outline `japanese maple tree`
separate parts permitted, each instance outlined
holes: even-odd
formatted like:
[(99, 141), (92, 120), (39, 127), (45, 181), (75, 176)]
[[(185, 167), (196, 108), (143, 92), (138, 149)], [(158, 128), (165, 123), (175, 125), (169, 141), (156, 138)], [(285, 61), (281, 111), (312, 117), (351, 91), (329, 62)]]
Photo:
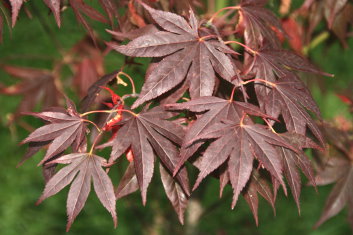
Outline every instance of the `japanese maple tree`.
[[(67, 51), (61, 51), (63, 59), (57, 62), (52, 71), (6, 65), (1, 65), (2, 70), (22, 81), (8, 87), (0, 86), (0, 93), (24, 96), (13, 119), (18, 119), (20, 114), (32, 115), (43, 120), (46, 124), (31, 132), (20, 144), (28, 144), (28, 150), (20, 164), (42, 149), (46, 152), (38, 164), (43, 167), (46, 184), (37, 204), (57, 193), (70, 184), (67, 200), (68, 230), (84, 206), (91, 189), (91, 183), (100, 202), (110, 213), (116, 227), (117, 223), (116, 201), (136, 191), (140, 191), (143, 205), (147, 203), (148, 189), (158, 163), (163, 188), (181, 223), (184, 223), (184, 213), (193, 192), (210, 176), (220, 181), (220, 196), (225, 187), (231, 187), (233, 192), (231, 208), (235, 208), (240, 196), (244, 197), (258, 225), (259, 193), (274, 209), (277, 193), (281, 187), (285, 195), (290, 191), (300, 212), (301, 171), (313, 187), (337, 181), (317, 226), (338, 213), (346, 204), (349, 208), (350, 221), (353, 225), (353, 198), (352, 139), (345, 131), (323, 127), (320, 111), (309, 90), (299, 76), (301, 72), (331, 77), (332, 75), (317, 68), (306, 58), (304, 45), (311, 41), (312, 33), (322, 16), (345, 47), (347, 31), (342, 32), (338, 27), (349, 22), (347, 10), (353, 7), (348, 1), (306, 0), (303, 6), (290, 14), (286, 6), (291, 1), (282, 1), (280, 12), (287, 16), (280, 20), (266, 5), (268, 0), (242, 0), (217, 11), (203, 14), (207, 4), (197, 0), (160, 1), (144, 0), (99, 0), (101, 10), (95, 9), (83, 0), (43, 0), (53, 14), (58, 27), (65, 27), (61, 20), (61, 11), (68, 8), (72, 10), (77, 20), (87, 31), (89, 36)], [(28, 3), (22, 0), (10, 0), (1, 2), (4, 15), (0, 15), (0, 40), (3, 32), (3, 22), (11, 15), (11, 27), (15, 26), (21, 8)], [(135, 75), (124, 72), (125, 67), (140, 66), (135, 57), (151, 57), (141, 91), (135, 89)], [(104, 58), (109, 53), (126, 55), (124, 66), (104, 76)], [(128, 167), (117, 185), (113, 185), (110, 174), (121, 161), (129, 161)], [(103, 43), (90, 24), (92, 20), (104, 24), (111, 41)], [(324, 155), (327, 137), (343, 156), (329, 159), (327, 168)], [(73, 75), (70, 83), (61, 79), (61, 72), (65, 66), (71, 68)], [(305, 149), (318, 150), (320, 158), (314, 158), (316, 165), (306, 154)], [(75, 91), (81, 102), (76, 106), (66, 91)], [(189, 171), (198, 172), (197, 179), (189, 179)], [(121, 92), (120, 86), (129, 86), (131, 93)], [(99, 153), (104, 148), (109, 148), (110, 156)], [(40, 102), (42, 112), (32, 112)], [(304, 37), (301, 32), (307, 29), (309, 33)], [(66, 108), (58, 107), (65, 100)], [(286, 43), (293, 49), (283, 49)]]

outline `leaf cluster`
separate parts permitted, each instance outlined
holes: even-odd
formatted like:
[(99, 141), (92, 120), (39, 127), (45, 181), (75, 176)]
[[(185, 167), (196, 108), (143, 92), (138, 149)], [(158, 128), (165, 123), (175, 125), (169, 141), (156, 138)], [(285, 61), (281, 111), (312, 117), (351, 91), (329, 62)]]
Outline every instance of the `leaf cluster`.
[[(44, 120), (46, 124), (32, 132), (21, 144), (29, 143), (29, 148), (21, 163), (42, 149), (46, 149), (46, 154), (40, 162), (46, 174), (46, 186), (38, 203), (55, 194), (71, 183), (67, 200), (68, 230), (84, 206), (91, 189), (91, 182), (100, 201), (112, 216), (115, 226), (117, 225), (116, 200), (140, 190), (143, 205), (147, 202), (148, 188), (155, 173), (155, 166), (158, 161), (161, 180), (165, 192), (182, 224), (189, 199), (194, 191), (209, 177), (219, 180), (221, 197), (224, 187), (231, 187), (233, 192), (231, 208), (235, 207), (240, 196), (244, 197), (258, 225), (259, 194), (275, 209), (276, 195), (281, 187), (286, 196), (289, 188), (300, 212), (301, 173), (315, 186), (338, 181), (328, 201), (318, 225), (339, 212), (347, 204), (352, 205), (351, 185), (352, 177), (350, 166), (352, 148), (347, 149), (340, 140), (331, 140), (346, 157), (339, 160), (331, 159), (333, 168), (323, 168), (315, 173), (313, 164), (305, 153), (306, 149), (324, 150), (326, 135), (335, 136), (335, 129), (328, 129), (322, 134), (320, 111), (310, 92), (300, 77), (300, 71), (314, 75), (333, 76), (320, 70), (304, 57), (299, 36), (288, 29), (288, 21), (282, 21), (266, 6), (267, 0), (241, 0), (238, 5), (230, 6), (208, 15), (197, 16), (201, 1), (160, 1), (167, 4), (160, 4), (153, 1), (127, 1), (99, 0), (105, 15), (82, 1), (70, 0), (65, 3), (72, 9), (78, 21), (88, 32), (90, 39), (83, 40), (68, 52), (63, 54), (64, 60), (57, 64), (53, 72), (4, 65), (2, 69), (23, 81), (10, 87), (0, 87), (2, 94), (24, 96), (17, 113), (23, 112)], [(343, 8), (349, 7), (347, 1), (312, 1), (306, 1), (299, 10), (303, 18), (312, 13), (318, 20), (324, 14), (329, 28), (333, 28)], [(65, 96), (58, 74), (64, 65), (69, 65), (76, 76), (71, 80), (82, 100), (78, 108)], [(135, 91), (134, 78), (124, 72), (124, 66), (137, 66), (134, 57), (146, 57), (152, 59), (147, 70), (141, 92)], [(127, 56), (121, 69), (103, 76), (104, 55), (111, 50)], [(112, 40), (103, 46), (86, 18), (108, 25)], [(116, 188), (112, 182), (108, 172), (126, 160), (130, 162)], [(43, 0), (54, 14), (57, 25), (61, 26), (60, 13), (64, 6), (62, 1)], [(24, 0), (9, 0), (14, 27)], [(129, 83), (132, 89), (131, 94), (116, 94), (116, 84), (125, 86)], [(191, 191), (188, 169), (199, 171)], [(110, 157), (106, 159), (96, 153), (104, 148), (111, 148)], [(30, 112), (41, 99), (44, 111), (36, 113)], [(68, 108), (48, 108), (59, 104), (64, 96)], [(287, 40), (295, 51), (283, 49), (283, 40)], [(330, 11), (320, 12), (321, 4), (332, 6)], [(124, 16), (117, 13), (120, 6), (127, 6)], [(317, 24), (313, 20), (309, 26), (313, 30)], [(338, 35), (344, 44), (343, 35)], [(220, 17), (222, 10), (227, 12)], [(338, 170), (345, 164), (344, 170)], [(58, 170), (61, 164), (66, 165)]]

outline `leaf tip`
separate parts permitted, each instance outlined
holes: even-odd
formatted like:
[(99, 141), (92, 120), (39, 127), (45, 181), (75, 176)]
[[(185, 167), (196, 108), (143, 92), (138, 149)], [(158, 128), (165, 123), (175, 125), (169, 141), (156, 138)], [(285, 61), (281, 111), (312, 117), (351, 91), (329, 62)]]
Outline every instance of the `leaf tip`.
[(178, 173), (180, 169), (179, 163), (174, 170), (172, 175), (173, 179)]
[(117, 228), (118, 223), (118, 219), (116, 214), (114, 210), (114, 212), (112, 214), (114, 224), (114, 228)]
[(146, 191), (145, 190), (141, 192), (142, 200), (143, 207), (144, 206), (146, 206), (147, 198)]
[(198, 178), (194, 185), (192, 189), (192, 192), (196, 190), (200, 184), (201, 180), (202, 179)]
[(41, 205), (41, 203), (43, 200), (43, 198), (41, 197), (36, 201), (35, 205), (38, 206), (40, 203)]
[(181, 213), (178, 217), (178, 219), (181, 225), (184, 225), (184, 216), (182, 212)]
[(135, 109), (141, 105), (143, 104), (141, 103), (145, 102), (140, 100), (141, 99), (137, 99), (131, 107), (131, 109)]
[(69, 232), (72, 224), (72, 221), (68, 221), (66, 228), (66, 232)]
[(335, 74), (325, 73), (323, 73), (323, 75), (328, 77), (335, 78)]

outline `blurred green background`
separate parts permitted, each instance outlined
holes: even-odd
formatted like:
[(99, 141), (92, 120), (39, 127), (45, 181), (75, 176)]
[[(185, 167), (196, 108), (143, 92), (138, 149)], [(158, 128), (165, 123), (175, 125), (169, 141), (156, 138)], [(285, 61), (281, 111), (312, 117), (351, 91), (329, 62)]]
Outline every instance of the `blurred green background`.
[[(221, 201), (218, 197), (218, 182), (209, 177), (193, 197), (193, 206), (189, 210), (202, 209), (202, 216), (195, 228), (187, 224), (183, 226), (180, 225), (175, 214), (164, 193), (156, 170), (153, 182), (149, 189), (147, 207), (142, 207), (139, 192), (118, 201), (117, 206), (119, 221), (118, 229), (114, 229), (109, 213), (101, 205), (92, 191), (84, 209), (77, 218), (68, 234), (158, 234), (226, 234), (328, 234), (350, 234), (351, 230), (346, 220), (346, 211), (342, 212), (316, 230), (312, 228), (319, 217), (327, 196), (332, 186), (318, 187), (318, 193), (311, 187), (304, 186), (301, 198), (301, 215), (299, 216), (292, 196), (286, 197), (280, 191), (276, 205), (277, 211), (274, 217), (272, 209), (264, 200), (260, 200), (259, 215), (259, 228), (255, 225), (252, 215), (244, 199), (240, 199), (235, 209), (231, 211), (231, 191), (228, 186)], [(44, 154), (40, 153), (19, 168), (15, 167), (25, 152), (27, 146), (18, 146), (19, 142), (28, 135), (27, 131), (18, 126), (7, 127), (7, 115), (16, 110), (21, 97), (0, 96), (0, 129), (0, 147), (1, 151), (0, 164), (0, 234), (10, 235), (15, 234), (64, 234), (66, 222), (66, 201), (68, 188), (38, 206), (34, 204), (42, 192), (44, 185), (40, 168), (35, 166)], [(23, 12), (11, 35), (6, 28), (4, 42), (0, 46), (0, 63), (7, 64), (51, 69), (54, 59), (59, 57), (54, 41), (43, 26), (48, 26), (64, 49), (68, 49), (85, 36), (85, 31), (77, 23), (71, 10), (65, 11), (62, 16), (62, 29), (57, 29), (54, 19), (43, 5), (42, 1), (30, 1), (41, 15), (42, 21), (34, 14), (32, 19), (28, 19)], [(321, 109), (324, 119), (330, 119), (339, 114), (350, 118), (346, 107), (334, 94), (346, 88), (353, 92), (353, 40), (349, 39), (350, 48), (344, 50), (335, 38), (330, 38), (308, 52), (314, 63), (321, 67), (324, 71), (335, 74), (335, 78), (326, 78), (311, 76), (304, 77)], [(124, 59), (116, 53), (110, 53), (105, 60), (107, 73), (121, 67)], [(100, 23), (92, 25), (105, 40), (109, 40), (109, 36)], [(13, 79), (0, 70), (0, 82), (6, 84), (15, 84)], [(144, 71), (126, 70), (135, 78), (142, 81)], [(23, 120), (30, 121), (32, 125), (38, 127), (41, 122), (32, 118), (24, 118)], [(113, 177), (113, 181), (117, 184), (117, 177)], [(39, 59), (44, 56), (49, 59)]]

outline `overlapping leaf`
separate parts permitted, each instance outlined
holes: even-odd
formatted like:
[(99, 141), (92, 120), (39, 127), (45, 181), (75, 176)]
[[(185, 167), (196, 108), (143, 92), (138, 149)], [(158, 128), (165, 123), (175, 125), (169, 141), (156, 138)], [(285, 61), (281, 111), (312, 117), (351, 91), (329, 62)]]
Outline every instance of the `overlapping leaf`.
[[(279, 49), (279, 42), (275, 33), (282, 30), (281, 25), (275, 16), (264, 7), (268, 0), (242, 0), (239, 6), (239, 27), (244, 26), (244, 37), (247, 51), (252, 52), (253, 57), (245, 57), (245, 76), (255, 78), (256, 102), (251, 95), (249, 90), (242, 89), (245, 98), (249, 92), (249, 99), (242, 102), (212, 97), (218, 85), (218, 76), (238, 86), (237, 68), (242, 68), (241, 62), (233, 60), (230, 54), (234, 53), (220, 38), (222, 28), (203, 28), (191, 10), (188, 21), (179, 15), (154, 9), (142, 3), (151, 16), (144, 18), (141, 11), (137, 14), (133, 1), (128, 1), (130, 14), (125, 21), (118, 19), (121, 33), (112, 33), (120, 40), (126, 38), (133, 40), (125, 46), (109, 43), (111, 47), (128, 56), (143, 57), (159, 57), (148, 70), (142, 92), (132, 108), (157, 98), (160, 104), (175, 102), (189, 89), (191, 101), (179, 104), (167, 105), (168, 109), (189, 110), (196, 120), (189, 121), (186, 135), (184, 128), (175, 121), (166, 120), (176, 116), (158, 106), (148, 110), (148, 104), (141, 113), (135, 114), (127, 110), (112, 110), (124, 112), (123, 121), (117, 120), (118, 128), (113, 140), (103, 145), (113, 147), (108, 165), (104, 158), (84, 152), (86, 125), (71, 103), (68, 110), (51, 110), (31, 115), (44, 119), (48, 124), (36, 130), (22, 142), (31, 144), (26, 159), (45, 146), (50, 145), (43, 160), (47, 185), (38, 203), (55, 194), (72, 182), (67, 203), (68, 229), (85, 204), (93, 182), (97, 196), (111, 214), (116, 225), (115, 199), (123, 197), (140, 189), (143, 203), (146, 204), (147, 190), (154, 172), (155, 154), (160, 158), (160, 175), (166, 193), (182, 224), (189, 194), (188, 178), (184, 163), (198, 151), (202, 144), (206, 142), (205, 150), (195, 163), (200, 171), (193, 189), (197, 188), (205, 177), (216, 171), (221, 183), (221, 191), (229, 182), (233, 189), (233, 209), (241, 192), (251, 208), (257, 224), (258, 192), (274, 207), (278, 187), (282, 185), (286, 193), (283, 174), (287, 180), (298, 207), (301, 183), (298, 167), (314, 185), (315, 183), (310, 162), (303, 152), (302, 148), (319, 148), (313, 141), (305, 136), (307, 129), (323, 144), (322, 135), (307, 110), (320, 117), (320, 112), (307, 89), (291, 70), (297, 70), (325, 75), (301, 57), (291, 52)], [(341, 171), (335, 170), (336, 176), (319, 182), (338, 181), (328, 200), (324, 213), (319, 224), (339, 212), (346, 204), (353, 205), (351, 160), (344, 159)], [(38, 98), (32, 94), (49, 93), (48, 98), (57, 93), (53, 77), (50, 81), (54, 88), (46, 90), (46, 84), (31, 72), (17, 70), (25, 80), (32, 80), (1, 90), (6, 94), (24, 94), (27, 102), (23, 107), (32, 108)], [(76, 16), (93, 38), (93, 31), (85, 17), (108, 24), (105, 17), (81, 0), (68, 0)], [(111, 165), (128, 150), (134, 156), (129, 158), (130, 163), (115, 192), (112, 183), (102, 166)], [(96, 61), (85, 59), (77, 68), (76, 84), (87, 92), (88, 77), (97, 78), (98, 72), (93, 69)], [(101, 87), (114, 79), (117, 71), (92, 84), (81, 108), (86, 111), (94, 101)], [(289, 133), (277, 134), (266, 126), (254, 123), (251, 116), (257, 116), (259, 121), (269, 119), (276, 121), (282, 117)], [(114, 0), (100, 0), (112, 26), (117, 18), (117, 8)], [(168, 6), (161, 4), (165, 9), (173, 8), (186, 17), (187, 1), (164, 1)], [(60, 0), (43, 0), (54, 14), (56, 21), (60, 27)], [(153, 26), (130, 32), (131, 24), (126, 29), (123, 23), (138, 20), (133, 24), (141, 26), (153, 19), (159, 28)], [(346, 1), (324, 1), (332, 3), (329, 15), (336, 17)], [(23, 0), (10, 0), (14, 25)], [(70, 164), (54, 174), (56, 164)], [(70, 145), (76, 153), (61, 156)], [(352, 151), (341, 146), (340, 150), (346, 154)], [(324, 171), (320, 175), (322, 180), (330, 174)], [(270, 188), (267, 182), (271, 177), (274, 190)], [(217, 95), (225, 97), (221, 86)], [(0, 36), (2, 26), (0, 17)], [(259, 104), (260, 108), (250, 103)]]
[(30, 149), (26, 157), (27, 158), (31, 156), (35, 153), (42, 147), (49, 143), (51, 143), (44, 157), (39, 164), (42, 164), (51, 158), (59, 154), (60, 154), (72, 145), (74, 151), (78, 151), (81, 145), (85, 142), (86, 134), (86, 126), (82, 118), (78, 114), (72, 105), (69, 105), (68, 112), (54, 111), (47, 111), (39, 113), (29, 113), (29, 114), (42, 119), (50, 123), (37, 129), (30, 134), (27, 138), (22, 141), (22, 144), (27, 143), (32, 143), (32, 147), (30, 144)]
[(67, 231), (69, 230), (73, 222), (84, 206), (91, 189), (91, 184), (93, 180), (94, 189), (102, 205), (111, 213), (115, 227), (117, 226), (116, 203), (114, 192), (113, 185), (109, 177), (102, 167), (106, 163), (105, 159), (98, 156), (87, 153), (75, 153), (71, 154), (65, 155), (53, 161), (49, 162), (49, 164), (53, 164), (57, 163), (64, 164), (70, 164), (63, 168), (54, 175), (47, 183), (43, 193), (36, 204), (38, 204), (47, 198), (54, 195), (60, 191), (65, 187), (72, 182), (67, 199), (67, 212), (68, 218)]
[(275, 33), (274, 29), (281, 31), (283, 31), (281, 24), (277, 17), (269, 10), (264, 7), (267, 1), (242, 0), (240, 7), (241, 20), (240, 24), (244, 24), (245, 28), (244, 35), (245, 41), (247, 45), (252, 48), (257, 49), (261, 46), (266, 42), (270, 43), (271, 48), (280, 48), (280, 43)]
[(323, 146), (324, 140), (320, 130), (313, 119), (306, 110), (312, 111), (317, 117), (321, 116), (319, 109), (304, 85), (294, 74), (288, 74), (287, 77), (282, 78), (273, 84), (272, 89), (266, 98), (265, 109), (267, 114), (276, 118), (281, 114), (282, 115), (288, 130), (302, 135), (306, 135), (306, 128), (308, 127), (314, 135), (320, 142)]
[(216, 36), (208, 35), (201, 37), (198, 31), (198, 22), (193, 12), (190, 13), (189, 23), (182, 17), (172, 13), (155, 10), (145, 5), (143, 5), (150, 14), (157, 24), (165, 30), (150, 34), (145, 35), (132, 40), (129, 44), (121, 46), (113, 43), (108, 43), (112, 48), (128, 56), (143, 57), (161, 57), (166, 56), (161, 60), (156, 67), (147, 77), (138, 100), (134, 103), (133, 108), (138, 106), (145, 102), (155, 98), (174, 88), (186, 78), (186, 83), (189, 83), (189, 90), (192, 98), (203, 96), (211, 96), (214, 90), (216, 78), (215, 71), (223, 78), (230, 81), (236, 76), (235, 67), (230, 58), (223, 51), (232, 52), (224, 44), (214, 39), (208, 39)]
[(241, 122), (224, 121), (224, 123), (218, 123), (206, 129), (202, 135), (198, 135), (192, 142), (204, 139), (212, 139), (216, 138), (216, 140), (210, 144), (204, 153), (199, 167), (200, 171), (198, 178), (193, 188), (194, 190), (205, 177), (219, 167), (228, 159), (228, 167), (229, 177), (234, 193), (232, 207), (234, 207), (241, 191), (245, 186), (250, 176), (253, 166), (253, 160), (257, 159), (263, 167), (269, 171), (273, 177), (277, 179), (285, 189), (284, 182), (282, 178), (283, 167), (281, 162), (281, 158), (274, 146), (281, 146), (291, 151), (297, 151), (294, 147), (290, 146), (287, 142), (278, 135), (268, 130), (265, 126), (257, 124), (245, 124)]
[[(323, 75), (328, 76), (332, 76), (331, 74), (325, 73), (321, 71), (313, 65), (306, 59), (299, 55), (293, 52), (288, 50), (276, 49), (272, 49), (267, 47), (263, 47), (258, 51), (255, 52), (253, 59), (247, 61), (247, 65), (246, 73), (250, 75), (253, 74), (255, 78), (256, 78), (271, 82), (275, 82), (279, 78), (285, 76), (290, 73), (291, 70), (295, 70)], [(266, 98), (270, 91), (269, 87), (264, 86), (255, 81), (255, 91), (261, 108), (263, 108)]]
[(206, 112), (193, 123), (189, 126), (185, 138), (184, 143), (181, 149), (181, 158), (174, 171), (175, 174), (181, 166), (198, 150), (202, 143), (195, 143), (190, 146), (185, 144), (193, 140), (198, 136), (203, 135), (207, 129), (212, 127), (213, 125), (222, 121), (223, 120), (231, 120), (235, 122), (235, 123), (239, 123), (242, 117), (246, 113), (252, 115), (264, 117), (270, 117), (263, 113), (262, 113), (258, 107), (248, 103), (227, 100), (216, 97), (199, 97), (201, 98), (194, 99), (188, 102), (183, 103), (166, 105), (165, 107), (172, 110), (188, 110), (192, 112), (201, 113)]
[[(171, 172), (174, 170), (175, 166), (179, 159), (179, 152), (176, 145), (181, 145), (184, 135), (184, 130), (181, 126), (171, 121), (165, 120), (173, 116), (170, 112), (166, 112), (159, 107), (155, 107), (147, 111), (142, 112), (137, 115), (132, 115), (118, 131), (113, 141), (107, 144), (113, 146), (111, 155), (110, 162), (114, 161), (122, 155), (130, 146), (134, 157), (134, 164), (135, 172), (141, 192), (143, 203), (144, 205), (146, 202), (146, 197), (147, 189), (153, 175), (154, 169), (154, 152), (156, 153), (161, 161), (167, 169)], [(175, 179), (179, 182), (186, 194), (189, 194), (188, 183), (188, 179), (186, 169), (182, 169)]]

